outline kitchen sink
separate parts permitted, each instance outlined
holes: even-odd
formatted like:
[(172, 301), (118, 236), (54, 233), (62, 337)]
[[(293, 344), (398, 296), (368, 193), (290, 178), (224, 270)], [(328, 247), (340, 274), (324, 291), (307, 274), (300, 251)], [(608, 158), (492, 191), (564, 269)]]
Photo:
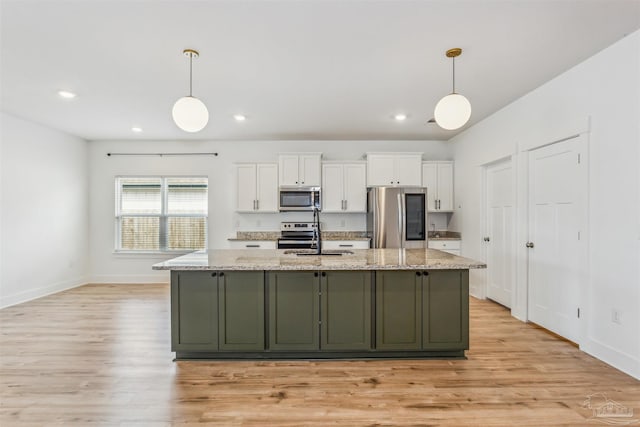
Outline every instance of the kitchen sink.
[(294, 254), (298, 256), (314, 256), (319, 255), (323, 256), (327, 255), (332, 256), (336, 256), (352, 254), (355, 252), (348, 250), (324, 250), (319, 254), (317, 254), (315, 250), (311, 249), (293, 249), (291, 250), (285, 250), (283, 254)]

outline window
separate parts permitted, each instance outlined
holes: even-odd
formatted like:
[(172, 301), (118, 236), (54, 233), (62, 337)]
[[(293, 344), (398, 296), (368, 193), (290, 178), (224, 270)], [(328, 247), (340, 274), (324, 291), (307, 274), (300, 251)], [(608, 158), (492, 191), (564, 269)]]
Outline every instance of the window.
[(180, 251), (205, 249), (207, 236), (208, 194), (208, 177), (116, 177), (116, 250), (123, 251)]

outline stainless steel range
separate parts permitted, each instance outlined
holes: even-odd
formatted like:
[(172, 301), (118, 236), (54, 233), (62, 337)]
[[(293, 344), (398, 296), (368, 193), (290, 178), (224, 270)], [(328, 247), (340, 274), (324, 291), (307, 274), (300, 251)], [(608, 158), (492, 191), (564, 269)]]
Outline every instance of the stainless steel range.
[(281, 236), (277, 241), (277, 249), (311, 249), (316, 247), (316, 241), (314, 237), (316, 228), (316, 224), (313, 222), (281, 222)]

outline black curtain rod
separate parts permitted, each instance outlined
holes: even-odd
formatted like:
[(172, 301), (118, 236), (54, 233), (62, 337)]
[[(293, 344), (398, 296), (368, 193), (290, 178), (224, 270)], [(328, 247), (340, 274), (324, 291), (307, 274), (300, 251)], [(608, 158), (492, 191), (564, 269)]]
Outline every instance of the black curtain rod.
[(190, 156), (207, 155), (218, 156), (218, 152), (211, 152), (209, 153), (206, 152), (202, 153), (107, 153), (107, 156), (161, 156), (159, 157), (168, 156)]

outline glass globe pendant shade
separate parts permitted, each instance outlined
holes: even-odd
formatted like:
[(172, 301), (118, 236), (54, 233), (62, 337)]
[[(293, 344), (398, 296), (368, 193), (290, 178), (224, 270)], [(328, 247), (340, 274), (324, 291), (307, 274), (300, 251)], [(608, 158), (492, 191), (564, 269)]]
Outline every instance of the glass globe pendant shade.
[(436, 123), (442, 128), (448, 130), (455, 130), (460, 128), (466, 124), (470, 118), (471, 114), (471, 105), (467, 98), (457, 93), (451, 93), (440, 100), (435, 107), (434, 116)]
[(209, 113), (204, 103), (198, 99), (192, 96), (186, 96), (179, 99), (174, 105), (172, 111), (172, 117), (177, 126), (184, 131), (193, 133), (201, 130), (207, 125), (209, 118)]

